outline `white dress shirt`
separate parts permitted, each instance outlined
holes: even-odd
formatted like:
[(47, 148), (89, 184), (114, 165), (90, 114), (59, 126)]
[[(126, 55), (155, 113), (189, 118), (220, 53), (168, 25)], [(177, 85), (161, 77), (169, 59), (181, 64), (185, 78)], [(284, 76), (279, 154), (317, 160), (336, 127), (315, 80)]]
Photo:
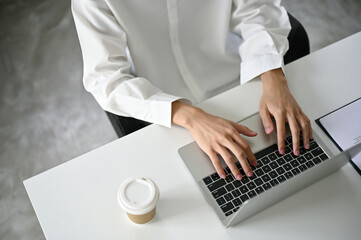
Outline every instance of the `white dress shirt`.
[[(82, 52), (84, 65), (83, 82), (86, 89), (92, 94), (103, 109), (117, 115), (128, 116), (169, 127), (171, 126), (171, 106), (173, 101), (183, 98), (196, 103), (218, 94), (239, 84), (243, 84), (269, 70), (283, 67), (283, 56), (288, 49), (287, 37), (291, 27), (286, 10), (280, 6), (280, 0), (240, 0), (236, 1), (226, 0), (72, 0), (72, 10)], [(134, 64), (135, 73), (131, 73), (131, 65)]]

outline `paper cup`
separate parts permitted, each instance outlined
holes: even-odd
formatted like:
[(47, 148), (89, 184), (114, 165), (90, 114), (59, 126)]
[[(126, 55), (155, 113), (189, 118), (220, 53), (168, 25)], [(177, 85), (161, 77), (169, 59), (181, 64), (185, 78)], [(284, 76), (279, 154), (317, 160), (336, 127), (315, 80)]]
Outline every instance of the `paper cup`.
[(118, 193), (118, 202), (121, 207), (127, 214), (130, 220), (135, 223), (139, 224), (143, 224), (148, 222), (153, 219), (156, 212), (156, 204), (159, 197), (159, 192), (158, 188), (154, 182), (150, 179), (146, 177), (131, 177), (123, 181), (119, 188)]

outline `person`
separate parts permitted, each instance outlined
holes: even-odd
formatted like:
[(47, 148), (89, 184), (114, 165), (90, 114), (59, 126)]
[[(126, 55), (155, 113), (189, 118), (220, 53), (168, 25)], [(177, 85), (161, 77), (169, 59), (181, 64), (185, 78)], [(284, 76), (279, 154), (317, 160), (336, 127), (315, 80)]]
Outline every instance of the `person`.
[[(252, 166), (257, 166), (257, 161), (250, 147), (240, 134), (253, 137), (257, 134), (246, 127), (218, 116), (212, 115), (193, 105), (218, 94), (239, 84), (244, 84), (259, 77), (263, 85), (263, 93), (258, 106), (266, 134), (277, 131), (278, 146), (280, 154), (285, 154), (285, 128), (288, 123), (292, 134), (294, 155), (300, 155), (300, 144), (308, 149), (312, 134), (310, 121), (291, 94), (283, 70), (284, 62), (288, 62), (309, 53), (308, 37), (303, 28), (280, 4), (279, 0), (260, 0), (256, 1), (240, 0), (197, 1), (187, 0), (124, 1), (108, 0), (72, 0), (72, 11), (81, 47), (84, 64), (83, 80), (86, 90), (90, 92), (105, 111), (109, 112), (109, 116), (116, 115), (121, 119), (139, 119), (134, 121), (124, 121), (131, 129), (134, 122), (140, 127), (148, 122), (170, 127), (173, 123), (189, 130), (202, 150), (208, 155), (220, 177), (225, 178), (226, 174), (222, 167), (218, 156), (222, 157), (236, 179), (240, 180), (242, 176), (233, 159), (230, 152), (234, 154), (240, 163), (246, 176), (253, 176)], [(300, 130), (303, 136), (303, 144), (299, 139)], [(271, 117), (275, 118), (276, 126), (272, 122)]]

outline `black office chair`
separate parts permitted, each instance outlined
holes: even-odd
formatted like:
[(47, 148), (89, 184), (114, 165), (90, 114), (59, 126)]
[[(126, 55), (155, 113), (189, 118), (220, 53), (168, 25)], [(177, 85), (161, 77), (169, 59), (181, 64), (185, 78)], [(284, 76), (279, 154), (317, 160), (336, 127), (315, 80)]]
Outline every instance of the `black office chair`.
[[(289, 45), (289, 49), (284, 57), (284, 62), (285, 64), (289, 63), (310, 53), (310, 48), (308, 36), (304, 28), (300, 22), (290, 14), (288, 13), (292, 29), (291, 30), (288, 37)], [(129, 117), (118, 116), (112, 113), (106, 112), (107, 115), (116, 133), (119, 138), (136, 131), (151, 124), (151, 123), (143, 121)]]

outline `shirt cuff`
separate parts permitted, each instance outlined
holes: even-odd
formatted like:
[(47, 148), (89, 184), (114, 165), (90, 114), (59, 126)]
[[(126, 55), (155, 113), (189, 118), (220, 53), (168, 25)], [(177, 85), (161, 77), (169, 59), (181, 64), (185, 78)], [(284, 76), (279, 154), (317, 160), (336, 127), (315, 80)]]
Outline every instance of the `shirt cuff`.
[(171, 127), (172, 107), (172, 103), (175, 101), (179, 100), (185, 103), (190, 104), (191, 104), (191, 101), (187, 99), (171, 95), (161, 92), (154, 95), (152, 96), (151, 101), (151, 106), (153, 119), (153, 123), (160, 125), (162, 125), (169, 128)]
[(240, 76), (241, 84), (242, 85), (253, 79), (257, 77), (261, 74), (267, 71), (279, 68), (282, 68), (283, 73), (284, 71), (284, 66), (283, 55), (262, 55), (264, 56), (257, 57), (251, 60), (247, 61), (241, 62), (240, 72)]

